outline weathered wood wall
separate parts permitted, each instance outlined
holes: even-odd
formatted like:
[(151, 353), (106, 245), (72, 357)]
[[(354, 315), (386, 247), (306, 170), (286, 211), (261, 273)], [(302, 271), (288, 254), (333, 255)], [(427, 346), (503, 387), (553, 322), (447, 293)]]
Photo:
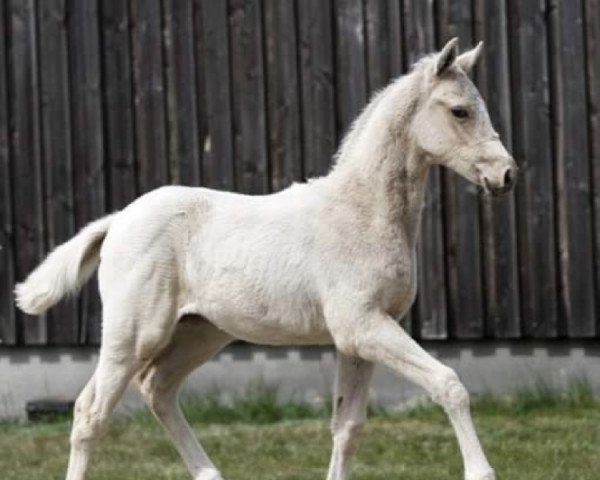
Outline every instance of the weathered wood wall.
[(200, 185), (255, 194), (279, 190), (296, 181), (326, 173), (338, 141), (373, 92), (404, 71), (423, 54), (438, 48), (451, 36), (458, 36), (464, 49), (484, 39), (487, 52), (474, 77), (488, 103), (493, 122), (521, 165), (522, 175), (515, 194), (498, 200), (479, 197), (477, 189), (450, 172), (436, 171), (431, 175), (419, 250), (420, 294), (407, 322), (415, 337), (436, 339), (600, 337), (600, 0), (266, 0), (0, 0), (0, 341), (4, 344), (82, 344), (99, 342), (100, 308), (94, 284), (86, 287), (78, 300), (63, 303), (43, 318), (26, 318), (15, 310), (11, 295), (15, 280), (23, 278), (51, 248), (66, 240), (88, 221), (123, 206), (142, 193), (168, 183)]

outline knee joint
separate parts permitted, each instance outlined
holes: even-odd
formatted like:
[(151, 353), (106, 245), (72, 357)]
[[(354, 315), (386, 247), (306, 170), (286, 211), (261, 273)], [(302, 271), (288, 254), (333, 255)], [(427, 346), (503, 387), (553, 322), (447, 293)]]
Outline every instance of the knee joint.
[(98, 412), (88, 406), (84, 407), (76, 405), (75, 409), (70, 441), (72, 445), (81, 446), (87, 445), (96, 441), (101, 436), (102, 432), (103, 420)]
[(355, 337), (352, 333), (348, 332), (344, 332), (334, 336), (334, 340), (335, 346), (337, 350), (345, 355), (353, 357), (358, 356), (358, 347), (357, 342)]
[(169, 388), (161, 384), (161, 382), (157, 379), (155, 370), (152, 370), (144, 375), (138, 380), (140, 392), (145, 402), (152, 411), (159, 417), (167, 413), (175, 399), (175, 396)]
[(453, 410), (463, 408), (469, 406), (469, 393), (459, 379), (457, 375), (454, 371), (450, 370), (441, 377), (436, 384), (436, 388), (431, 396), (433, 400), (447, 410)]
[(356, 420), (354, 421), (348, 421), (341, 424), (332, 426), (332, 431), (335, 443), (341, 448), (343, 452), (351, 454), (357, 449), (361, 434), (364, 427), (364, 420)]

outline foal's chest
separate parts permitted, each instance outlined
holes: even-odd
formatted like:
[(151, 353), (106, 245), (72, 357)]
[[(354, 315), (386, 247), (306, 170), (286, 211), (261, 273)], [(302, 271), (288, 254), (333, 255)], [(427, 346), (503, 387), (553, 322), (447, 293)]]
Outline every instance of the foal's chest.
[(410, 255), (406, 255), (401, 258), (390, 259), (388, 268), (382, 270), (378, 287), (377, 297), (381, 303), (383, 310), (393, 317), (399, 319), (409, 310), (415, 299), (417, 290), (417, 271), (416, 254), (412, 251)]

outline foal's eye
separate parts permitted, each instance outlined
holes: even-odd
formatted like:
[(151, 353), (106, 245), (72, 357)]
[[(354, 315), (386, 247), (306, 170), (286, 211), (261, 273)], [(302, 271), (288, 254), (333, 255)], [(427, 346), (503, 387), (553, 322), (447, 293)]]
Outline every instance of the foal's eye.
[(462, 119), (468, 118), (469, 114), (468, 110), (464, 108), (460, 107), (455, 107), (450, 109), (453, 115), (457, 118)]

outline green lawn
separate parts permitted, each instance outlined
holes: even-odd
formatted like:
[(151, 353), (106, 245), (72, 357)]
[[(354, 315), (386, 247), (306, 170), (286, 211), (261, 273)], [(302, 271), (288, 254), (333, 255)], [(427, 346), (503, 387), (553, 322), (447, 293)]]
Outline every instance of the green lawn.
[[(596, 480), (600, 478), (600, 402), (584, 391), (566, 394), (527, 393), (511, 399), (480, 399), (473, 402), (474, 417), (484, 446), (501, 480)], [(238, 402), (233, 408), (225, 408), (214, 402), (196, 403), (188, 412), (197, 434), (227, 480), (324, 479), (330, 447), (330, 438), (324, 412), (291, 404), (279, 405), (271, 398)], [(392, 414), (380, 410), (372, 413), (354, 467), (353, 480), (413, 480), (462, 479), (462, 469), (458, 449), (447, 419), (438, 407), (426, 406), (408, 413)], [(89, 480), (188, 479), (183, 465), (156, 423), (145, 414), (135, 418), (116, 420), (94, 456)], [(0, 424), (0, 477), (4, 480), (46, 480), (63, 478), (67, 460), (69, 421), (60, 420), (34, 425)]]

